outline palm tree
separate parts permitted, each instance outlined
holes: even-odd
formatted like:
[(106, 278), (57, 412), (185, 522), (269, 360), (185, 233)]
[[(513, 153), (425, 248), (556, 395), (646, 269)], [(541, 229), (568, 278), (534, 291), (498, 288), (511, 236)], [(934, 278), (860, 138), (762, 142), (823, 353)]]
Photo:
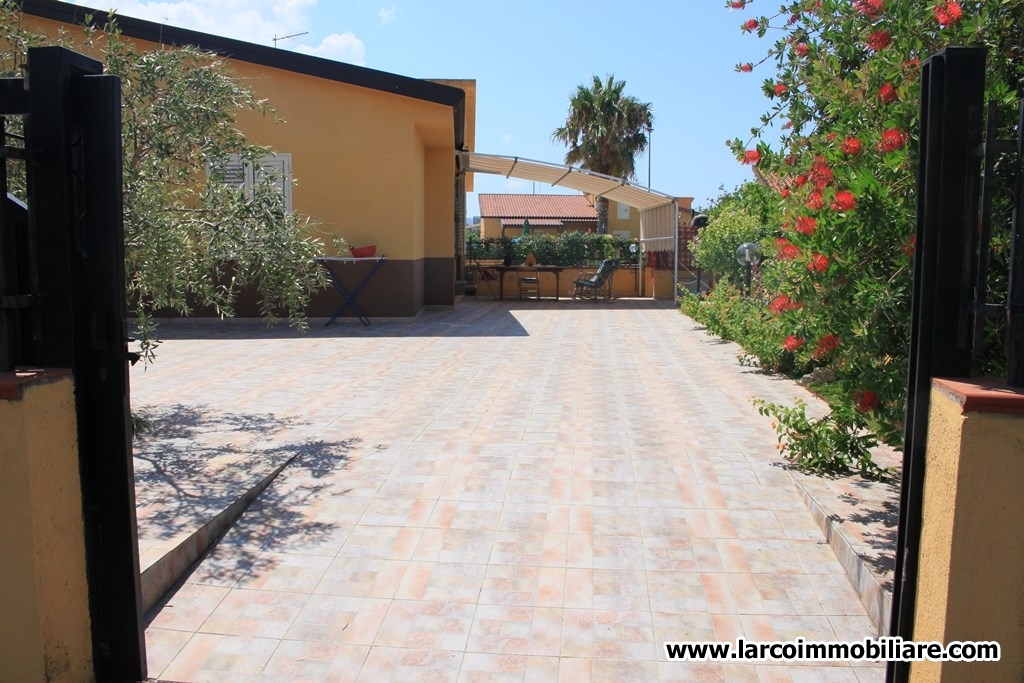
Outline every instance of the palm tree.
[[(633, 97), (623, 95), (625, 81), (615, 81), (614, 75), (607, 75), (605, 82), (595, 75), (591, 87), (579, 85), (570, 99), (570, 107), (565, 124), (554, 131), (551, 138), (566, 144), (569, 148), (565, 156), (565, 163), (607, 175), (633, 180), (635, 176), (635, 157), (647, 148), (649, 134), (653, 128), (653, 114), (650, 103), (643, 103)], [(598, 233), (606, 234), (608, 222), (608, 199), (598, 196), (596, 203), (598, 215)]]

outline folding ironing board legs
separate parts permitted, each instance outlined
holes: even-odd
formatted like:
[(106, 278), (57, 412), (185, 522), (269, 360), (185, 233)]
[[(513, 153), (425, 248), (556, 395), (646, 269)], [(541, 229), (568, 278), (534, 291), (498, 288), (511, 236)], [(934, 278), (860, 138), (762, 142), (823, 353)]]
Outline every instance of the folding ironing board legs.
[(347, 308), (352, 308), (360, 321), (364, 326), (370, 326), (370, 321), (363, 310), (356, 301), (356, 297), (386, 260), (380, 257), (350, 292), (330, 268), (323, 264), (329, 275), (333, 287), (342, 298), (342, 303), (326, 323), (325, 327), (330, 326)]

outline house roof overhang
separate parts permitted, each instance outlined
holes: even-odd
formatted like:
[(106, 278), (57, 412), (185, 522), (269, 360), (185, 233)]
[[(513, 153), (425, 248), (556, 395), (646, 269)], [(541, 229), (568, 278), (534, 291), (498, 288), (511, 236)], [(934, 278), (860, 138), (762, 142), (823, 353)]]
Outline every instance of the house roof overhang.
[(641, 210), (651, 209), (675, 203), (675, 198), (670, 195), (635, 185), (626, 180), (574, 167), (512, 157), (464, 151), (459, 153), (459, 169), (466, 172), (498, 174), (576, 190), (597, 197), (604, 197)]
[[(124, 35), (160, 45), (191, 46), (229, 58), (325, 79), (452, 107), (454, 122), (454, 148), (461, 151), (466, 145), (465, 133), (466, 95), (462, 89), (427, 80), (417, 79), (286, 50), (213, 35), (117, 14), (118, 27)], [(88, 14), (94, 17), (94, 24), (101, 24), (109, 12), (55, 0), (21, 0), (22, 10), (28, 14), (72, 25), (84, 23)]]

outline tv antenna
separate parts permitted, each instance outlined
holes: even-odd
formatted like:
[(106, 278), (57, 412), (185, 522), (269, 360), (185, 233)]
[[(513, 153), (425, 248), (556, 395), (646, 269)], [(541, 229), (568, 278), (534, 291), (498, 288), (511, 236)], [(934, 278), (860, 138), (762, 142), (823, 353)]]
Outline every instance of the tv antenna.
[(283, 36), (279, 37), (275, 35), (273, 39), (274, 47), (277, 48), (277, 41), (282, 40), (309, 34), (309, 31)]

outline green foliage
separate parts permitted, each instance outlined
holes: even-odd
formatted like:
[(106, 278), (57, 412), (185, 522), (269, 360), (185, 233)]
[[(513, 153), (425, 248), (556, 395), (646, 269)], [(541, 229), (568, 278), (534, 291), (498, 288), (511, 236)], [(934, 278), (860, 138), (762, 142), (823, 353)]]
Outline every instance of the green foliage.
[(473, 235), (467, 238), (467, 257), (471, 260), (503, 260), (506, 256), (516, 263), (522, 263), (531, 252), (539, 264), (571, 267), (589, 265), (607, 258), (620, 259), (620, 265), (630, 265), (638, 263), (639, 247), (635, 253), (629, 248), (637, 242), (616, 236), (576, 231), (565, 231), (557, 234), (546, 234), (534, 232), (515, 238), (495, 238), (481, 239)]
[(820, 475), (834, 476), (856, 472), (868, 479), (891, 479), (893, 472), (880, 467), (872, 460), (870, 450), (877, 445), (877, 439), (866, 428), (867, 424), (864, 415), (849, 406), (837, 406), (823, 418), (809, 418), (806, 413), (806, 404), (799, 400), (794, 408), (755, 399), (754, 403), (761, 415), (770, 416), (778, 423), (772, 423), (778, 434), (778, 446), (788, 461), (798, 470)]
[(721, 277), (728, 277), (735, 282), (739, 282), (744, 269), (737, 262), (736, 251), (739, 246), (747, 242), (760, 243), (777, 229), (770, 224), (763, 223), (760, 218), (738, 203), (731, 203), (724, 206), (717, 206), (710, 216), (707, 226), (699, 230), (697, 237), (689, 243), (695, 266), (712, 272)]
[[(121, 77), (122, 90), (124, 211), (127, 294), (130, 309), (137, 315), (144, 359), (150, 360), (157, 343), (153, 314), (168, 309), (187, 315), (197, 307), (212, 307), (222, 315), (231, 316), (237, 292), (251, 284), (259, 290), (261, 311), (271, 321), (284, 314), (298, 327), (305, 327), (305, 308), (311, 293), (325, 287), (325, 277), (313, 259), (324, 251), (320, 242), (310, 236), (309, 220), (287, 211), (270, 175), (259, 177), (249, 193), (222, 183), (222, 163), (233, 155), (253, 163), (271, 150), (249, 144), (235, 126), (237, 113), (247, 110), (272, 114), (271, 110), (234, 76), (223, 59), (187, 47), (139, 52), (130, 41), (123, 40), (112, 15), (101, 30), (87, 17), (79, 45), (63, 34), (59, 40), (71, 48), (87, 51), (105, 63), (107, 72)], [(0, 62), (8, 73), (21, 74), (27, 47), (48, 42), (24, 30), (16, 2), (4, 0), (0, 8)]]
[[(776, 37), (763, 60), (737, 68), (740, 72), (763, 69), (771, 72), (763, 83), (769, 106), (750, 140), (730, 143), (738, 159), (782, 189), (772, 203), (782, 212), (778, 233), (765, 243), (770, 257), (760, 271), (766, 301), (794, 356), (795, 367), (828, 363), (845, 389), (846, 401), (833, 402), (833, 411), (857, 412), (863, 406), (887, 442), (900, 445), (905, 403), (916, 202), (917, 140), (919, 127), (921, 62), (949, 45), (985, 45), (988, 49), (986, 93), (1005, 121), (996, 137), (1007, 137), (1015, 119), (1016, 102), (1024, 93), (1024, 45), (1019, 27), (1024, 14), (1024, 0), (992, 2), (898, 2), (831, 0), (798, 0), (784, 3), (777, 11), (756, 18), (757, 35)], [(989, 301), (1005, 302), (1008, 201), (996, 199)], [(975, 372), (998, 372), (1002, 366), (1001, 331), (992, 328), (977, 359)], [(737, 203), (754, 214), (755, 199), (734, 194), (721, 199), (707, 213), (728, 215)], [(1009, 169), (996, 166), (996, 186), (1012, 187)], [(770, 145), (760, 137), (769, 128), (782, 131), (780, 142)], [(846, 422), (833, 420), (820, 425), (841, 430)], [(822, 440), (823, 447), (841, 446)]]
[(741, 360), (746, 364), (756, 365), (769, 372), (789, 374), (802, 374), (812, 369), (812, 364), (784, 349), (785, 331), (778, 318), (769, 312), (762, 298), (763, 290), (755, 287), (751, 296), (744, 296), (738, 288), (728, 283), (721, 283), (705, 297), (686, 292), (680, 299), (681, 311), (706, 327), (709, 332), (723, 338), (737, 342), (750, 355)]
[(723, 192), (704, 213), (712, 220), (717, 219), (722, 213), (741, 211), (749, 215), (756, 224), (763, 226), (778, 227), (781, 222), (780, 202), (778, 195), (761, 183), (755, 182), (748, 182), (739, 186), (730, 192)]

